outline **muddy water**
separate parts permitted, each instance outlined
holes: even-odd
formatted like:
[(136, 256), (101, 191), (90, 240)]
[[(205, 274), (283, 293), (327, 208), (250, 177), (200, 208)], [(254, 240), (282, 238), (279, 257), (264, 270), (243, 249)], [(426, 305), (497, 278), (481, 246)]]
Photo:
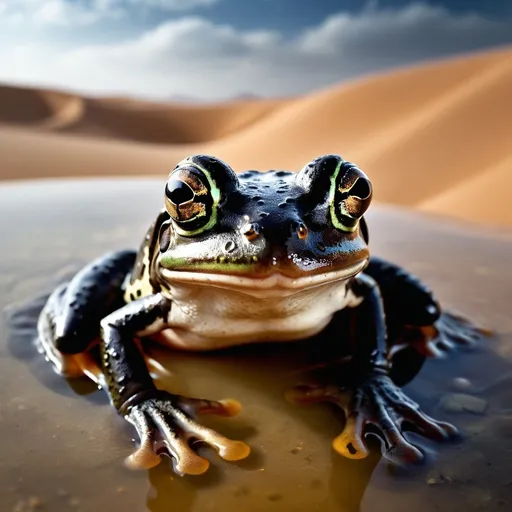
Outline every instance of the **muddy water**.
[(362, 461), (346, 461), (332, 451), (330, 444), (341, 428), (341, 417), (326, 406), (297, 407), (283, 400), (285, 389), (299, 381), (308, 362), (308, 345), (253, 347), (213, 355), (175, 354), (153, 347), (152, 352), (169, 372), (160, 374), (160, 385), (185, 394), (213, 398), (234, 397), (245, 405), (240, 417), (207, 421), (228, 436), (246, 440), (254, 449), (249, 459), (235, 464), (223, 462), (207, 449), (201, 452), (213, 462), (206, 475), (180, 478), (172, 475), (168, 461), (149, 471), (131, 472), (122, 466), (132, 447), (133, 432), (110, 408), (104, 394), (85, 381), (68, 382), (56, 376), (33, 347), (34, 323), (42, 303), (41, 297), (86, 262), (105, 251), (137, 245), (161, 203), (161, 181), (110, 181), (17, 183), (0, 187), (2, 250), (0, 254), (0, 305), (3, 311), (0, 339), (0, 512), (37, 510), (62, 511), (265, 511), (435, 511), (509, 510), (512, 505), (512, 334), (512, 235), (504, 233), (491, 235), (435, 218), (426, 218), (393, 209), (374, 207), (369, 219), (373, 252), (405, 265), (433, 286), (444, 303), (499, 331), (499, 336), (480, 348), (459, 352), (441, 361), (428, 361), (406, 389), (431, 415), (457, 424), (465, 435), (462, 442), (442, 445), (422, 444), (429, 455), (427, 463), (408, 473), (391, 471), (377, 454)]

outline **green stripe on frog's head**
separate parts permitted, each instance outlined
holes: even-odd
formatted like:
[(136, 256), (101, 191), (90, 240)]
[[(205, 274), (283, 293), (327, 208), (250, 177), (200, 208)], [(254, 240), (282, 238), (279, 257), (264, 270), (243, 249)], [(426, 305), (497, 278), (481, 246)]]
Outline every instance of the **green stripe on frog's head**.
[(165, 190), (165, 206), (173, 222), (176, 232), (183, 236), (194, 237), (212, 228), (216, 225), (218, 218), (217, 210), (219, 205), (227, 195), (238, 187), (238, 178), (229, 165), (219, 159), (205, 155), (195, 155), (182, 160), (169, 175)]

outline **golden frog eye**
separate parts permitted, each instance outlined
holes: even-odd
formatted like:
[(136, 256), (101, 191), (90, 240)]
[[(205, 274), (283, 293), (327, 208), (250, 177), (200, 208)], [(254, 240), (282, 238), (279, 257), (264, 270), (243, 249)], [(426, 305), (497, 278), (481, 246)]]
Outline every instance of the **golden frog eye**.
[(372, 185), (366, 174), (354, 164), (344, 160), (341, 156), (334, 154), (329, 154), (312, 160), (296, 175), (295, 182), (304, 192), (304, 203), (308, 208), (315, 207), (326, 208), (326, 213), (330, 221), (335, 228), (345, 232), (355, 232), (372, 199)]
[(205, 176), (201, 176), (201, 171), (194, 168), (179, 168), (172, 172), (167, 182), (165, 190), (165, 203), (166, 209), (170, 216), (177, 226), (177, 231), (182, 234), (192, 236), (203, 231), (211, 222), (214, 215), (213, 206), (213, 199), (210, 185)]

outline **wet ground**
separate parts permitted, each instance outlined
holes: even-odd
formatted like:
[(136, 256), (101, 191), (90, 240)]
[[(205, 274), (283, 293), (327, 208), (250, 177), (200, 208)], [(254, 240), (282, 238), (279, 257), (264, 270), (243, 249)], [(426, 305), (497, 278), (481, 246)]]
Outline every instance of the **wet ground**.
[(422, 444), (429, 455), (427, 462), (409, 473), (391, 471), (377, 454), (362, 461), (347, 461), (332, 451), (331, 440), (341, 431), (341, 418), (327, 406), (298, 407), (283, 400), (284, 391), (301, 378), (308, 350), (300, 345), (253, 347), (213, 355), (177, 354), (154, 348), (153, 353), (169, 371), (160, 384), (178, 392), (215, 399), (233, 396), (245, 406), (239, 417), (207, 421), (228, 436), (246, 440), (254, 450), (250, 458), (239, 463), (226, 463), (207, 450), (203, 452), (213, 463), (206, 475), (180, 478), (172, 474), (168, 461), (149, 471), (131, 472), (122, 463), (133, 447), (133, 432), (111, 409), (104, 394), (85, 382), (67, 382), (56, 375), (34, 348), (34, 324), (45, 293), (92, 258), (112, 249), (137, 246), (162, 203), (162, 181), (77, 181), (4, 184), (0, 188), (2, 251), (0, 255), (0, 305), (3, 311), (0, 339), (0, 511), (7, 511), (173, 511), (340, 511), (449, 512), (481, 510), (509, 510), (512, 505), (512, 272), (512, 233), (488, 233), (438, 218), (429, 218), (391, 208), (373, 207), (369, 217), (371, 247), (375, 253), (402, 264), (422, 277), (447, 305), (498, 331), (499, 335), (481, 347), (457, 352), (443, 360), (428, 361), (406, 390), (432, 416), (455, 423), (465, 436), (461, 442), (441, 445)]

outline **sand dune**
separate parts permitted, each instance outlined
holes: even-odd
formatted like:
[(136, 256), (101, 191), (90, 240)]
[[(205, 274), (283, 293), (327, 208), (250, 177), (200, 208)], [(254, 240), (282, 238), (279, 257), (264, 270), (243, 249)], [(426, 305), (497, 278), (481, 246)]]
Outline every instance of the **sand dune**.
[(455, 216), (460, 218), (501, 224), (512, 225), (511, 185), (512, 177), (512, 154), (502, 161), (484, 168), (481, 173), (423, 202), (418, 205), (421, 210)]
[(265, 100), (239, 100), (225, 103), (193, 105), (149, 102), (122, 98), (85, 98), (70, 93), (0, 86), (0, 179), (16, 179), (66, 176), (165, 175), (176, 161), (191, 153), (206, 152), (226, 159), (236, 170), (278, 168), (298, 169), (320, 153), (336, 152), (359, 164), (373, 180), (377, 200), (417, 207), (424, 210), (478, 222), (489, 222), (499, 225), (512, 225), (512, 208), (508, 201), (512, 176), (512, 48), (454, 58), (374, 76), (300, 97)]

